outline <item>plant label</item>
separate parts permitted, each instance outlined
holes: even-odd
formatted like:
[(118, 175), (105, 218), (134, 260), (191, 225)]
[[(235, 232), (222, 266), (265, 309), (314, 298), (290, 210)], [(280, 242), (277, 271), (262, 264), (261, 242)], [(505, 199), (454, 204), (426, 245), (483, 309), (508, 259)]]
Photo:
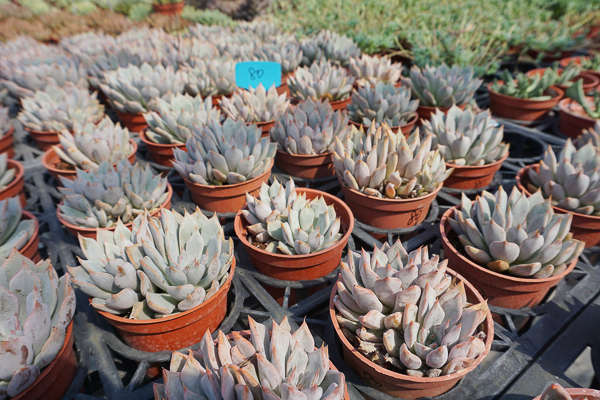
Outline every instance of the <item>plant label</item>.
[(281, 81), (282, 73), (280, 64), (275, 62), (268, 62), (252, 61), (250, 62), (241, 62), (236, 64), (235, 69), (236, 85), (240, 88), (247, 89), (250, 87), (256, 88), (260, 83), (268, 90), (273, 84), (277, 87), (281, 85)]

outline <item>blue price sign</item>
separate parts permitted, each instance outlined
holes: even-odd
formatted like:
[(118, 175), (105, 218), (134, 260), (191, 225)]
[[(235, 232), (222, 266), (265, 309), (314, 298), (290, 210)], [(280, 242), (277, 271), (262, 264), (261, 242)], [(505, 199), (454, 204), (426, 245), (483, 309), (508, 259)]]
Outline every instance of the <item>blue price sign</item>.
[(235, 67), (236, 81), (236, 85), (241, 88), (246, 89), (250, 87), (256, 88), (260, 83), (268, 90), (273, 84), (277, 87), (281, 85), (281, 79), (282, 75), (281, 70), (281, 64), (274, 62), (265, 62), (253, 61), (251, 62), (245, 62), (237, 63)]

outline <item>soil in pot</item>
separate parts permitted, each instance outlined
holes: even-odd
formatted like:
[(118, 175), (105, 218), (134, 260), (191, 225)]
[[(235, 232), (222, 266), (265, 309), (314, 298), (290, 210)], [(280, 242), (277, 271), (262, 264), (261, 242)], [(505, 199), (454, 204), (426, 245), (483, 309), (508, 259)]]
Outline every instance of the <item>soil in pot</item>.
[(235, 217), (234, 226), (236, 234), (247, 252), (252, 263), (258, 271), (272, 278), (291, 281), (310, 280), (317, 279), (329, 274), (338, 266), (347, 243), (354, 226), (354, 218), (351, 211), (345, 203), (338, 198), (325, 192), (306, 188), (296, 188), (298, 194), (305, 193), (307, 200), (322, 196), (328, 205), (333, 205), (341, 223), (342, 238), (334, 245), (326, 249), (306, 255), (287, 255), (270, 253), (251, 244), (247, 239), (247, 223), (240, 210)]
[[(538, 100), (524, 99), (513, 97), (498, 93), (492, 90), (493, 82), (487, 86), (490, 100), (490, 108), (495, 116), (512, 120), (517, 121), (529, 122), (542, 120), (547, 117), (548, 112), (555, 107), (564, 95), (563, 91), (557, 87), (551, 86), (544, 94), (553, 97), (547, 100)], [(498, 81), (500, 84), (504, 81)]]
[(28, 133), (31, 138), (35, 141), (37, 146), (40, 150), (45, 151), (49, 149), (54, 145), (59, 145), (60, 143), (58, 136), (60, 132), (50, 131), (39, 131), (24, 127), (24, 128)]
[[(421, 105), (419, 105), (417, 109), (418, 119), (419, 120), (418, 124), (421, 125), (421, 119), (429, 120), (431, 118), (431, 114), (435, 114), (437, 108), (438, 109), (447, 115), (447, 114), (451, 107), (432, 107)], [(464, 110), (467, 104), (466, 103), (461, 105), (456, 106), (462, 110)]]
[(149, 126), (148, 125), (144, 117), (144, 113), (134, 113), (136, 114), (125, 113), (115, 110), (116, 113), (123, 126), (127, 128), (131, 132), (140, 132)]
[[(593, 128), (596, 120), (588, 116), (583, 107), (573, 100), (569, 98), (565, 98), (559, 102), (560, 117), (559, 128), (560, 132), (572, 138), (576, 138), (582, 134), (583, 130)], [(592, 97), (586, 97), (586, 100), (592, 100)]]
[[(334, 286), (330, 298), (329, 307), (330, 317), (337, 335), (341, 343), (345, 362), (356, 372), (359, 378), (374, 388), (392, 396), (404, 399), (415, 399), (423, 397), (433, 397), (446, 392), (456, 385), (459, 380), (478, 366), (490, 351), (494, 336), (492, 316), (489, 310), (481, 329), (486, 333), (485, 344), (485, 351), (478, 357), (473, 365), (456, 373), (433, 378), (425, 377), (415, 377), (392, 371), (376, 364), (369, 360), (353, 346), (343, 333), (336, 317), (336, 309), (332, 301), (337, 294), (337, 287)], [(474, 285), (449, 268), (445, 271), (450, 275), (463, 280), (468, 300), (473, 303), (479, 303), (485, 301)]]
[(317, 155), (306, 155), (290, 154), (284, 151), (278, 150), (275, 158), (278, 168), (285, 173), (298, 178), (309, 179), (329, 177), (335, 175), (335, 171), (333, 163), (333, 152), (329, 152)]
[(147, 320), (134, 320), (97, 310), (118, 332), (125, 343), (134, 349), (151, 352), (179, 350), (199, 342), (206, 331), (214, 332), (226, 316), (228, 303), (227, 297), (235, 271), (235, 257), (233, 260), (229, 274), (225, 282), (213, 296), (200, 305), (182, 313), (157, 319)]
[(0, 201), (12, 197), (19, 196), (20, 202), (22, 207), (25, 207), (27, 202), (25, 193), (24, 188), (24, 168), (20, 162), (9, 159), (7, 162), (7, 169), (15, 169), (16, 171), (15, 177), (13, 179), (4, 189), (0, 191)]
[[(407, 124), (399, 126), (391, 127), (390, 128), (393, 132), (397, 133), (399, 129), (401, 131), (405, 137), (408, 137), (413, 130), (419, 118), (419, 114), (415, 114), (408, 122)], [(358, 128), (362, 126), (365, 131), (369, 128), (361, 124), (353, 121), (349, 121), (349, 125), (350, 124)]]
[(255, 194), (259, 190), (262, 183), (267, 182), (270, 176), (274, 161), (272, 161), (268, 170), (258, 177), (238, 184), (217, 186), (213, 185), (204, 185), (195, 183), (184, 177), (184, 182), (190, 191), (196, 205), (198, 205), (202, 210), (221, 213), (237, 212), (242, 208), (245, 203), (245, 193)]
[(14, 128), (12, 125), (7, 132), (3, 135), (0, 138), (0, 153), (6, 153), (8, 157), (9, 158), (13, 158), (15, 154), (15, 152), (13, 146), (13, 138)]
[(525, 307), (535, 307), (541, 303), (549, 291), (561, 281), (575, 267), (577, 260), (573, 261), (564, 272), (556, 276), (542, 279), (524, 278), (497, 273), (477, 264), (469, 259), (466, 255), (455, 232), (451, 228), (448, 219), (454, 212), (454, 207), (446, 211), (440, 222), (440, 228), (444, 253), (444, 258), (449, 260), (449, 266), (458, 273), (463, 276), (475, 287), (490, 304), (501, 307), (513, 309), (519, 309)]
[(503, 162), (507, 159), (509, 154), (507, 153), (503, 158), (493, 163), (480, 166), (460, 166), (446, 162), (446, 168), (454, 168), (454, 170), (450, 176), (444, 181), (444, 188), (457, 189), (481, 189), (489, 186), (492, 182), (496, 173), (501, 167)]
[(174, 160), (173, 149), (177, 148), (184, 151), (188, 151), (185, 144), (177, 145), (179, 144), (162, 144), (156, 143), (150, 140), (146, 135), (146, 128), (140, 132), (139, 136), (141, 141), (143, 142), (150, 153), (152, 160), (158, 164), (167, 167), (172, 167), (172, 161)]
[(152, 4), (154, 14), (155, 13), (165, 15), (179, 15), (183, 12), (184, 2), (182, 2), (171, 4)]

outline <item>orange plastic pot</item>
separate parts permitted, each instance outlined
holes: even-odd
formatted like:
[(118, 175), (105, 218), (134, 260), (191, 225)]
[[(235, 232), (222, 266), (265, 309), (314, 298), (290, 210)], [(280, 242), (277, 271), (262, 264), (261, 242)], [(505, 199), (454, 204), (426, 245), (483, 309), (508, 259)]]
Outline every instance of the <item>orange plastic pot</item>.
[(246, 192), (253, 194), (257, 192), (263, 182), (267, 182), (270, 176), (274, 161), (272, 160), (268, 170), (258, 177), (242, 183), (218, 186), (212, 185), (204, 185), (195, 183), (184, 177), (184, 181), (190, 192), (195, 203), (202, 209), (208, 211), (221, 213), (236, 212), (241, 209), (245, 202), (245, 196)]
[[(561, 60), (559, 65), (564, 68), (568, 66), (570, 63), (574, 63), (578, 65), (582, 65), (581, 64), (582, 59), (587, 59), (587, 57), (583, 56), (578, 56), (574, 57), (571, 57), (565, 58)], [(589, 70), (585, 70), (586, 73), (593, 75), (600, 80), (600, 71)]]
[[(451, 107), (431, 107), (429, 106), (419, 105), (417, 109), (418, 118), (419, 120), (419, 125), (422, 119), (428, 120), (431, 118), (431, 114), (435, 114), (436, 110), (438, 109), (447, 115), (447, 114)], [(460, 105), (456, 106), (462, 110), (464, 110), (467, 104), (467, 103)]]
[(276, 88), (278, 95), (285, 94), (289, 97), (289, 92), (290, 94), (289, 87), (287, 81), (289, 77), (294, 76), (294, 72), (289, 72), (291, 73), (286, 73), (282, 76), (281, 81), (281, 85)]
[[(69, 179), (73, 180), (76, 176), (76, 170), (65, 170), (57, 168), (56, 165), (60, 162), (60, 158), (53, 148), (49, 148), (43, 155), (41, 160), (42, 164), (50, 173), (57, 181), (60, 181), (59, 176)], [(129, 162), (133, 165), (135, 163), (137, 147), (137, 143), (130, 138), (129, 142), (132, 147), (132, 151), (128, 158)], [(115, 166), (116, 162), (112, 165)], [(62, 149), (62, 146), (58, 146)]]
[[(588, 116), (581, 105), (569, 98), (565, 98), (559, 102), (559, 112), (560, 116), (559, 129), (562, 133), (572, 138), (576, 138), (582, 134), (583, 130), (592, 128), (595, 124), (596, 120)], [(586, 97), (586, 100), (592, 100), (592, 97)]]
[(491, 184), (496, 173), (501, 167), (503, 163), (508, 157), (508, 152), (503, 158), (493, 163), (480, 166), (461, 166), (446, 162), (446, 168), (454, 168), (454, 170), (450, 176), (444, 181), (444, 187), (452, 189), (481, 189)]
[[(498, 93), (492, 90), (493, 83), (488, 84), (488, 90), (490, 101), (490, 108), (493, 114), (499, 117), (519, 121), (529, 122), (544, 119), (552, 108), (556, 106), (563, 96), (564, 92), (556, 86), (552, 86), (544, 93), (553, 96), (550, 100), (538, 100), (524, 99), (513, 97)], [(500, 84), (504, 81), (498, 81)]]
[[(66, 221), (57, 207), (57, 211), (56, 215), (60, 223), (65, 226), (70, 233), (77, 238), (79, 235), (96, 240), (97, 236), (97, 231), (98, 229), (102, 230), (113, 231), (117, 228), (115, 226), (108, 228), (91, 228), (78, 226), (70, 223)], [(171, 205), (171, 201), (173, 190), (170, 184), (167, 184), (168, 197), (162, 205), (166, 209), (170, 209)], [(160, 215), (160, 208), (151, 213), (152, 217)], [(131, 230), (132, 224), (134, 222), (130, 222), (124, 225)], [(59, 207), (63, 204), (64, 200), (61, 200), (58, 206)]]
[(140, 140), (144, 143), (150, 154), (153, 161), (160, 165), (168, 167), (172, 167), (172, 162), (174, 159), (173, 150), (177, 148), (184, 151), (188, 151), (185, 144), (180, 145), (174, 144), (161, 144), (152, 142), (146, 135), (146, 128), (139, 133)]
[[(600, 80), (595, 76), (586, 72), (581, 72), (580, 74), (571, 80), (571, 82), (576, 82), (579, 80), (583, 80), (582, 84), (584, 92), (588, 92), (600, 84)], [(543, 75), (547, 69), (541, 68), (537, 68), (527, 72), (526, 74), (528, 77), (532, 77), (537, 74)], [(565, 91), (568, 87), (564, 85), (555, 85), (562, 90)], [(559, 70), (559, 76), (562, 72), (562, 69)]]
[[(585, 242), (585, 247), (588, 248), (600, 245), (600, 217), (572, 212), (573, 217), (570, 231), (575, 239)], [(520, 190), (524, 190), (528, 196), (532, 194), (527, 187), (529, 182), (528, 171), (531, 168), (535, 168), (536, 172), (540, 164), (533, 164), (535, 165), (528, 166), (520, 170), (517, 175), (517, 185)], [(570, 211), (554, 206), (552, 206), (554, 212), (561, 214), (571, 213)]]
[(254, 125), (258, 127), (261, 131), (261, 136), (263, 137), (268, 136), (269, 132), (274, 125), (275, 124), (275, 120), (270, 120), (272, 121), (260, 122), (246, 122), (246, 125)]
[[(565, 388), (568, 394), (574, 399), (585, 398), (588, 400), (600, 400), (600, 391), (592, 389), (574, 388)], [(534, 400), (541, 400), (541, 395), (535, 398)]]
[(335, 171), (333, 163), (333, 152), (329, 152), (317, 155), (306, 155), (290, 154), (284, 151), (277, 150), (276, 160), (278, 168), (285, 173), (299, 178), (308, 179), (321, 178), (335, 175)]
[[(392, 396), (404, 399), (415, 399), (423, 397), (434, 397), (446, 392), (452, 388), (467, 374), (476, 368), (489, 353), (494, 337), (494, 327), (491, 313), (488, 311), (486, 318), (482, 324), (486, 335), (485, 342), (485, 351), (478, 357), (473, 365), (456, 373), (437, 377), (415, 377), (392, 371), (374, 363), (361, 354), (349, 341), (343, 333), (336, 318), (336, 311), (333, 301), (337, 293), (337, 288), (334, 284), (330, 298), (329, 307), (330, 317), (338, 337), (342, 345), (344, 360), (357, 374), (362, 380), (378, 390)], [(484, 300), (476, 288), (465, 278), (449, 268), (445, 271), (451, 276), (463, 281), (468, 301), (481, 304)]]
[(368, 225), (379, 228), (386, 229), (408, 228), (419, 224), (424, 221), (429, 211), (431, 205), (443, 185), (441, 184), (432, 192), (428, 195), (412, 199), (398, 199), (378, 198), (373, 196), (369, 196), (348, 187), (342, 182), (341, 187), (345, 197), (345, 201), (352, 211), (355, 217), (360, 221)]
[(440, 228), (445, 259), (448, 259), (450, 267), (463, 276), (493, 305), (506, 308), (515, 309), (526, 307), (534, 307), (540, 304), (549, 291), (554, 287), (569, 273), (573, 270), (577, 262), (575, 259), (560, 275), (542, 279), (523, 278), (497, 273), (475, 263), (462, 254), (450, 242), (459, 240), (450, 225), (448, 219), (454, 212), (455, 207), (451, 207), (443, 216), (440, 222)]
[(182, 2), (171, 4), (163, 4), (165, 5), (154, 4), (152, 5), (154, 13), (166, 15), (179, 15), (182, 13), (184, 5), (184, 4), (183, 0)]
[(125, 343), (135, 349), (148, 352), (169, 351), (178, 350), (199, 342), (207, 330), (214, 332), (225, 317), (227, 310), (227, 294), (230, 288), (235, 269), (235, 258), (233, 258), (229, 276), (219, 290), (210, 298), (200, 305), (182, 313), (157, 319), (147, 320), (137, 320), (125, 318), (102, 311), (96, 310), (102, 316), (116, 329)]
[(307, 188), (296, 188), (298, 194), (305, 193), (307, 200), (322, 196), (328, 205), (333, 205), (337, 215), (340, 219), (343, 236), (336, 244), (326, 249), (307, 255), (287, 255), (270, 253), (250, 244), (247, 238), (247, 221), (243, 218), (241, 210), (237, 213), (234, 223), (235, 232), (248, 254), (252, 263), (259, 272), (276, 279), (294, 281), (318, 279), (332, 272), (339, 265), (342, 255), (354, 226), (354, 218), (348, 206), (338, 198), (325, 192)]
[(115, 110), (116, 113), (123, 126), (127, 128), (131, 132), (140, 132), (149, 126), (148, 125), (144, 117), (144, 113), (135, 113), (133, 114), (129, 113), (125, 113)]
[(27, 127), (23, 128), (28, 132), (30, 137), (32, 137), (39, 149), (45, 151), (55, 145), (61, 144), (60, 143), (58, 136), (61, 132), (51, 131), (39, 131), (31, 129)]
[(333, 111), (341, 110), (345, 110), (347, 107), (351, 102), (351, 96), (346, 99), (330, 102), (330, 106), (331, 105)]
[(27, 211), (23, 210), (21, 220), (34, 220), (35, 226), (34, 233), (30, 239), (23, 247), (19, 252), (26, 257), (30, 259), (35, 263), (41, 260), (41, 257), (39, 253), (39, 224), (37, 219), (34, 215)]
[[(391, 130), (396, 133), (400, 130), (402, 130), (401, 131), (405, 137), (408, 137), (413, 130), (416, 123), (418, 119), (418, 114), (416, 114), (407, 122), (409, 123), (399, 126), (390, 127)], [(349, 123), (354, 126), (358, 128), (359, 128), (364, 125), (350, 120)], [(365, 131), (369, 127), (364, 127)]]
[(11, 126), (8, 131), (3, 135), (0, 138), (0, 153), (7, 153), (8, 158), (13, 158), (15, 154), (15, 152), (13, 146), (13, 138), (14, 128), (15, 127)]
[(71, 321), (67, 328), (64, 344), (55, 358), (47, 367), (42, 370), (40, 375), (30, 386), (15, 397), (10, 400), (61, 400), (68, 390), (76, 374), (78, 365), (73, 348), (73, 321)]
[(12, 182), (4, 189), (0, 193), (0, 201), (12, 197), (19, 196), (20, 202), (22, 207), (26, 207), (26, 198), (24, 190), (24, 168), (20, 162), (9, 159), (7, 162), (7, 169), (16, 169), (16, 173), (14, 178)]

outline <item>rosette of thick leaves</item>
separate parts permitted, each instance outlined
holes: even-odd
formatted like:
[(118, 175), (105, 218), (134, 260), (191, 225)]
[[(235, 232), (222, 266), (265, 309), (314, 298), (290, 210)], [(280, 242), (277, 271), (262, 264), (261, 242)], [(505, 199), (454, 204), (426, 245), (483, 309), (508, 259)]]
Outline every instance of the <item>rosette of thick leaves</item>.
[(256, 89), (251, 87), (247, 90), (241, 90), (233, 94), (231, 98), (223, 97), (220, 101), (220, 107), (226, 116), (233, 119), (241, 119), (247, 123), (268, 122), (274, 120), (279, 114), (286, 111), (289, 106), (289, 101), (285, 93), (279, 95), (274, 85), (267, 91), (261, 82)]
[(185, 65), (181, 67), (185, 85), (185, 92), (193, 96), (200, 96), (204, 97), (216, 95), (228, 95), (232, 93), (237, 89), (235, 77), (235, 61), (224, 59), (225, 60), (215, 59), (205, 60), (197, 58), (193, 58), (189, 61), (189, 65)]
[(8, 161), (8, 157), (7, 153), (2, 153), (0, 156), (0, 190), (6, 188), (10, 183), (14, 181), (17, 171), (15, 168), (9, 168), (7, 163)]
[(350, 58), (348, 67), (350, 72), (356, 79), (355, 83), (360, 87), (368, 85), (375, 86), (380, 83), (395, 85), (400, 80), (402, 69), (402, 64), (398, 63), (392, 63), (391, 59), (385, 56), (381, 57), (371, 56), (364, 54), (359, 58)]
[(19, 197), (17, 196), (0, 201), (0, 258), (7, 258), (13, 249), (21, 250), (29, 241), (35, 233), (36, 227), (36, 222), (32, 219), (22, 219), (22, 210)]
[(573, 141), (573, 143), (577, 148), (581, 148), (589, 142), (596, 147), (600, 147), (600, 120), (597, 120), (594, 125), (594, 126), (588, 129), (584, 129), (582, 133), (578, 138)]
[(334, 66), (328, 61), (322, 61), (313, 64), (309, 67), (298, 68), (293, 76), (288, 77), (288, 86), (290, 90), (290, 96), (297, 101), (301, 101), (310, 98), (314, 100), (329, 100), (330, 102), (347, 99), (351, 94), (354, 77), (348, 75), (345, 69)]
[(301, 40), (300, 44), (303, 56), (302, 63), (303, 66), (310, 66), (317, 62), (326, 61), (331, 61), (333, 64), (347, 67), (351, 58), (361, 57), (361, 51), (357, 44), (350, 38), (345, 35), (341, 35), (331, 30), (321, 30), (319, 33), (311, 37)]
[(256, 59), (260, 61), (267, 61), (276, 62), (281, 65), (282, 74), (292, 73), (298, 68), (302, 60), (302, 51), (298, 42), (293, 36), (285, 35), (281, 35), (275, 37), (267, 43), (264, 43), (257, 48), (256, 49), (254, 54)]
[(369, 84), (359, 88), (353, 92), (351, 103), (348, 106), (348, 116), (350, 120), (368, 127), (373, 124), (377, 126), (384, 123), (392, 127), (396, 127), (405, 125), (416, 115), (416, 111), (419, 104), (419, 100), (411, 100), (411, 96), (410, 89), (403, 87), (396, 88), (393, 84), (385, 84), (380, 82), (373, 86)]

